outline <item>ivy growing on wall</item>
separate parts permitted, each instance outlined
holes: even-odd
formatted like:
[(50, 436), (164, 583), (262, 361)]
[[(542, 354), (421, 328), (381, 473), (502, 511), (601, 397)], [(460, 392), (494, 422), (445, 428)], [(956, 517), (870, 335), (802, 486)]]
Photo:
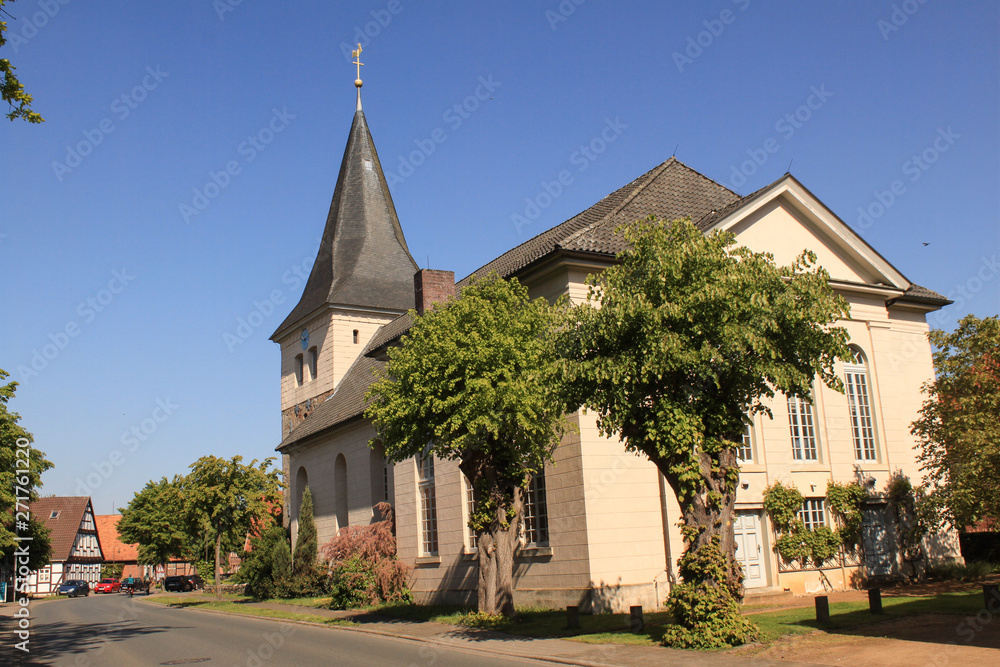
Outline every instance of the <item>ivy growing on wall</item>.
[(830, 481), (827, 488), (827, 501), (840, 526), (839, 533), (840, 538), (845, 547), (853, 549), (860, 543), (863, 518), (863, 506), (869, 496), (865, 488), (856, 482), (841, 484)]
[[(795, 488), (776, 482), (764, 491), (764, 507), (777, 533), (775, 549), (785, 563), (798, 562), (805, 566), (811, 563), (814, 567), (819, 567), (834, 556), (844, 541), (841, 533), (824, 526), (808, 529), (799, 518), (799, 513), (805, 500), (804, 496)], [(853, 491), (847, 490), (850, 485), (836, 485), (831, 482), (828, 492), (834, 487), (834, 496), (838, 500), (828, 499), (838, 516), (841, 511), (845, 511), (853, 519), (852, 506), (846, 499), (854, 498)], [(860, 507), (857, 512), (858, 522), (858, 532), (860, 529)]]

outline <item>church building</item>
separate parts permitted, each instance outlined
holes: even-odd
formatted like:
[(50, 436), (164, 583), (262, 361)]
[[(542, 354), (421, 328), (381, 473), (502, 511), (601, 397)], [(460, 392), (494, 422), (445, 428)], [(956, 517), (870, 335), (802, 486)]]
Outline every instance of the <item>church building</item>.
[[(749, 592), (790, 590), (799, 593), (851, 586), (862, 575), (893, 575), (903, 567), (892, 538), (892, 516), (885, 504), (875, 501), (865, 509), (864, 547), (859, 554), (841, 553), (818, 568), (787, 565), (774, 551), (775, 534), (763, 509), (763, 490), (776, 481), (797, 488), (806, 498), (800, 517), (810, 527), (834, 524), (824, 497), (828, 481), (861, 481), (877, 496), (896, 473), (918, 482), (921, 476), (909, 427), (922, 403), (921, 384), (934, 375), (926, 315), (950, 303), (945, 297), (910, 281), (790, 174), (743, 197), (672, 157), (627, 183), (579, 214), (497, 257), (472, 275), (494, 272), (527, 285), (533, 297), (586, 299), (586, 277), (611, 265), (625, 246), (615, 227), (652, 214), (668, 220), (688, 217), (705, 233), (726, 229), (751, 250), (771, 252), (779, 265), (788, 264), (805, 249), (812, 250), (831, 276), (831, 286), (851, 304), (851, 319), (840, 323), (849, 330), (854, 359), (837, 367), (847, 393), (837, 393), (817, 381), (813, 403), (779, 395), (772, 403), (773, 418), (758, 416), (742, 442), (736, 528), (738, 551)], [(303, 489), (311, 488), (320, 545), (326, 544), (342, 527), (378, 521), (373, 505), (386, 500), (395, 508), (399, 558), (414, 568), (412, 587), (418, 601), (472, 603), (477, 583), (475, 537), (467, 523), (472, 493), (455, 461), (410, 459), (392, 465), (368, 443), (378, 436), (364, 414), (364, 395), (386, 354), (411, 325), (408, 309), (422, 309), (457, 292), (472, 276), (456, 283), (451, 272), (420, 270), (410, 254), (361, 105), (359, 78), (357, 105), (316, 261), (300, 300), (270, 338), (281, 348), (282, 459), (287, 483), (286, 508), (294, 538)], [(684, 551), (677, 501), (653, 463), (598, 434), (593, 413), (574, 414), (579, 431), (567, 435), (529, 489), (522, 539), (515, 561), (516, 603), (621, 610), (638, 603), (650, 608), (661, 606), (676, 578), (676, 560)], [(924, 543), (930, 558), (957, 558), (957, 538), (944, 531)]]

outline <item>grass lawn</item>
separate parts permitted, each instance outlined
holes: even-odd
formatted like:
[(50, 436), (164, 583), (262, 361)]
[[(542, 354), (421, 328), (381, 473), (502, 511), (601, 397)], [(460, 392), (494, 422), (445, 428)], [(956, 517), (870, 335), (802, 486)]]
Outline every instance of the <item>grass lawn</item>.
[(246, 598), (242, 600), (228, 600), (218, 601), (175, 596), (167, 596), (151, 599), (150, 603), (157, 603), (184, 608), (216, 610), (244, 615), (285, 620), (305, 621), (330, 625), (352, 626), (358, 624), (350, 620), (333, 618), (311, 614), (268, 609), (245, 604)]
[(884, 615), (871, 615), (866, 601), (844, 602), (830, 605), (831, 624), (822, 627), (816, 622), (814, 606), (771, 612), (750, 614), (749, 616), (761, 629), (763, 641), (769, 641), (788, 634), (802, 634), (817, 630), (834, 631), (919, 614), (941, 614), (974, 615), (983, 608), (983, 597), (981, 592), (947, 593), (924, 597), (882, 597)]

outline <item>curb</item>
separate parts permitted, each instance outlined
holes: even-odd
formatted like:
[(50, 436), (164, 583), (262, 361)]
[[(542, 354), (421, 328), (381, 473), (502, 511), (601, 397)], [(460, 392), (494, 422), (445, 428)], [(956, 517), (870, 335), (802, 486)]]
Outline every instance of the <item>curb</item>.
[[(467, 645), (463, 643), (453, 643), (430, 637), (423, 637), (405, 634), (393, 633), (378, 629), (355, 626), (320, 623), (309, 621), (277, 618), (219, 610), (176, 607), (184, 610), (234, 616), (270, 621), (291, 623), (328, 629), (350, 631), (429, 644), (445, 648), (467, 650), (471, 652), (487, 654), (502, 657), (513, 657), (542, 662), (567, 665), (577, 665), (583, 667), (622, 667), (611, 663), (572, 660), (555, 656), (539, 656), (521, 652), (501, 651), (487, 647)], [(169, 607), (173, 605), (144, 599), (138, 601)]]

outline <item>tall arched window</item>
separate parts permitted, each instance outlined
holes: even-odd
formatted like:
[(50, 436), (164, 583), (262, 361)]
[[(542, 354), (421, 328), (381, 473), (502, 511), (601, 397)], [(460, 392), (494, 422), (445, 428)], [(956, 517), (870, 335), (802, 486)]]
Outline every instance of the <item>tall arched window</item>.
[(349, 525), (348, 510), (347, 466), (346, 460), (343, 454), (339, 454), (335, 460), (334, 480), (335, 510), (338, 530)]
[(302, 353), (295, 356), (295, 382), (296, 386), (302, 386), (304, 379), (304, 361)]
[(871, 407), (869, 374), (865, 355), (858, 347), (850, 346), (854, 358), (844, 365), (845, 381), (845, 392), (848, 400), (849, 414), (856, 461), (872, 461), (877, 460), (874, 420)]
[(309, 349), (308, 366), (309, 376), (309, 380), (315, 380), (318, 376), (318, 353), (317, 348), (315, 346)]

